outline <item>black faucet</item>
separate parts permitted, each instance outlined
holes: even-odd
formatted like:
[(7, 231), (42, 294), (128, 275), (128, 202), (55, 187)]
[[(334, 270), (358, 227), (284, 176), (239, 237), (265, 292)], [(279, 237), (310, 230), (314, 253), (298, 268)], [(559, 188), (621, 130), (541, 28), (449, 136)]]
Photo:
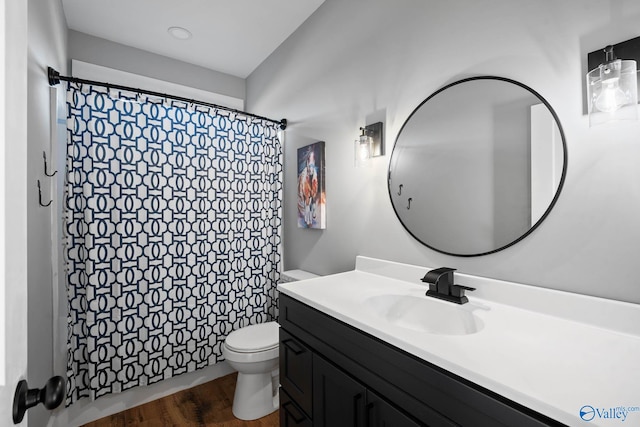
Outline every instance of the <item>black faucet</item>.
[(445, 267), (441, 267), (427, 272), (421, 281), (429, 284), (429, 289), (426, 293), (427, 296), (441, 299), (459, 304), (463, 304), (468, 302), (468, 298), (464, 294), (465, 290), (474, 291), (474, 288), (454, 284), (454, 276), (453, 272), (457, 269)]

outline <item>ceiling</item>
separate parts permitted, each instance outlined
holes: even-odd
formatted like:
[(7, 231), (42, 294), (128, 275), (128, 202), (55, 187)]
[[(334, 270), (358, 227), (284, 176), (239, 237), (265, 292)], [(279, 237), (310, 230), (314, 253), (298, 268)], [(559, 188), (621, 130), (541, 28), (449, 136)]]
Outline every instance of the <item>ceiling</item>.
[[(81, 0), (62, 0), (68, 27), (74, 30), (232, 75), (245, 78), (264, 60), (322, 4), (323, 0)], [(180, 40), (173, 37), (166, 31), (173, 26), (183, 27), (193, 33), (189, 40)]]

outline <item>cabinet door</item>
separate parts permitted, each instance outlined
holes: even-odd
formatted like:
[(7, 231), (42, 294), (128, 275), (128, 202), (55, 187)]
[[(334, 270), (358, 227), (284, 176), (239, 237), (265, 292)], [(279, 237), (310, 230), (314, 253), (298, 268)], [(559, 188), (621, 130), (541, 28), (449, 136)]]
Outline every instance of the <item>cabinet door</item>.
[(418, 427), (422, 425), (416, 422), (386, 401), (381, 398), (371, 391), (367, 389), (367, 404), (366, 408), (367, 414), (367, 427)]
[(280, 421), (280, 427), (312, 427), (312, 422), (283, 389), (280, 389), (280, 411), (279, 415)]
[(280, 371), (280, 382), (282, 387), (288, 394), (305, 412), (310, 417), (312, 414), (312, 351), (300, 341), (281, 328), (280, 331), (280, 351), (279, 355)]
[(364, 415), (366, 394), (366, 390), (364, 386), (320, 357), (314, 354), (313, 363), (313, 427), (365, 427)]

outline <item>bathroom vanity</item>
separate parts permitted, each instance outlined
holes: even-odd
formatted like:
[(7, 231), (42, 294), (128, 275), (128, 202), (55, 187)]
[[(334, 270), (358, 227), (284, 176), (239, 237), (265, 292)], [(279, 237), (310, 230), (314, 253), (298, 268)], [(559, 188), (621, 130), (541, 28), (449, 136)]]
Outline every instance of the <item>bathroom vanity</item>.
[(627, 424), (640, 423), (640, 374), (635, 364), (640, 353), (640, 309), (635, 305), (460, 274), (456, 274), (456, 282), (477, 289), (469, 295), (469, 303), (461, 305), (426, 297), (427, 287), (419, 280), (429, 268), (358, 257), (355, 271), (280, 285), (280, 340), (281, 426), (516, 426), (607, 425), (613, 420), (602, 417), (609, 408), (637, 408), (637, 412), (626, 412)]

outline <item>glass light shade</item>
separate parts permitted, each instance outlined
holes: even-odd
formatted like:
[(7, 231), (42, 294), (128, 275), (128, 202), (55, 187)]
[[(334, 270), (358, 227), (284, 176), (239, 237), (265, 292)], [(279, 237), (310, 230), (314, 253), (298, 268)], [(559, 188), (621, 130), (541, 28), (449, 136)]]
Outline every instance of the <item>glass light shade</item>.
[(637, 77), (636, 60), (616, 60), (602, 64), (588, 73), (586, 77), (587, 81), (589, 123), (591, 127), (614, 121), (625, 120), (638, 120), (638, 105)]
[(368, 166), (369, 160), (372, 156), (372, 138), (365, 135), (360, 135), (359, 139), (355, 140), (355, 167), (363, 167)]

